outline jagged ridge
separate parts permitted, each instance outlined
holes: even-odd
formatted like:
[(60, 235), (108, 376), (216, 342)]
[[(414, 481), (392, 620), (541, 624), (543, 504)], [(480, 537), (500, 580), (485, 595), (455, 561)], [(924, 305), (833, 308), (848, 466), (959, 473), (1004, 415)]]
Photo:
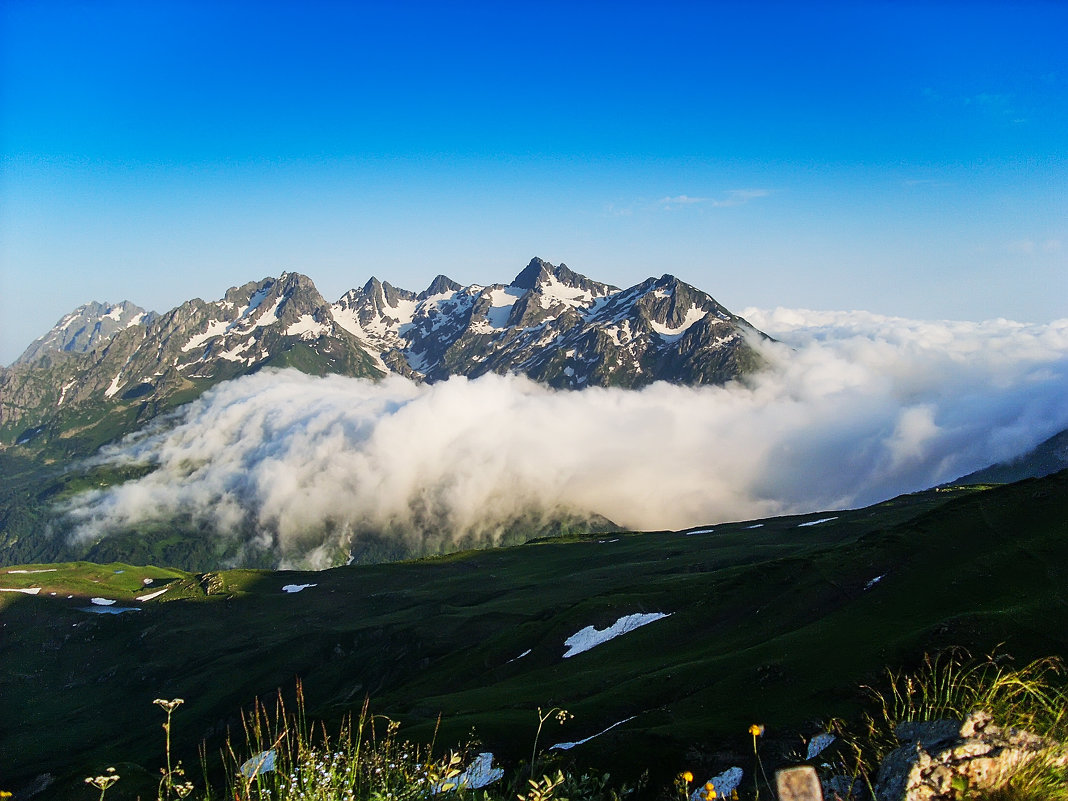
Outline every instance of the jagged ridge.
[(488, 372), (521, 374), (552, 387), (576, 389), (592, 386), (640, 387), (659, 380), (688, 384), (721, 384), (759, 367), (760, 361), (748, 338), (765, 336), (705, 293), (667, 274), (623, 290), (535, 258), (508, 284), (463, 286), (440, 274), (419, 294), (372, 278), (330, 305), (307, 277), (293, 272), (230, 289), (220, 301), (193, 299), (161, 316), (130, 304), (87, 304), (61, 320), (54, 329), (31, 345), (15, 365), (0, 372), (0, 442), (22, 444), (81, 434), (86, 442), (76, 450), (103, 442), (222, 381), (270, 366), (291, 366), (312, 374), (334, 373), (378, 379), (392, 372), (417, 380), (438, 381), (455, 375), (475, 378)]

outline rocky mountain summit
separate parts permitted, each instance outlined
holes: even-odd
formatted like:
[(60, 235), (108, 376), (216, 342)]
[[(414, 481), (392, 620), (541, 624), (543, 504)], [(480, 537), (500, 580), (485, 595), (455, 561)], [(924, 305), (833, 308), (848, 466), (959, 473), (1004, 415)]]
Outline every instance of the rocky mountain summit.
[(385, 368), (414, 378), (436, 381), (455, 375), (474, 377), (487, 373), (518, 373), (554, 387), (578, 389), (589, 386), (641, 387), (658, 380), (689, 384), (723, 383), (757, 367), (760, 361), (746, 337), (763, 335), (704, 293), (667, 274), (625, 290), (589, 279), (566, 268), (534, 259), (508, 284), (461, 286), (441, 275), (419, 295), (372, 279), (361, 289), (348, 292), (332, 308), (335, 321), (368, 345)]
[(378, 379), (394, 372), (417, 381), (439, 381), (454, 376), (476, 377), (485, 373), (520, 374), (555, 388), (580, 389), (591, 386), (641, 387), (656, 381), (690, 384), (721, 384), (758, 368), (762, 361), (750, 341), (765, 336), (705, 293), (667, 274), (621, 290), (535, 258), (508, 284), (462, 286), (441, 274), (418, 294), (373, 278), (329, 304), (308, 277), (293, 272), (236, 287), (214, 302), (193, 299), (164, 314), (149, 313), (132, 304), (88, 304), (77, 309), (31, 345), (12, 367), (0, 370), (0, 444), (28, 444), (36, 440), (81, 437), (100, 443), (196, 396), (215, 383), (268, 367), (292, 367), (311, 374), (333, 373)]
[(34, 341), (18, 359), (15, 364), (31, 364), (42, 354), (52, 351), (84, 353), (94, 349), (130, 326), (149, 323), (157, 315), (127, 301), (116, 304), (94, 302), (83, 305), (63, 317), (48, 333)]

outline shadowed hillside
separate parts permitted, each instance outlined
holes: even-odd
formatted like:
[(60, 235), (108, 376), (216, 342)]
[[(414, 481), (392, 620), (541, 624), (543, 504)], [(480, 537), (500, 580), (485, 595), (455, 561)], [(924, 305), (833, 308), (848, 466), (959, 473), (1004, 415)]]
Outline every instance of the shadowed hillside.
[[(1068, 654), (1068, 520), (1064, 517), (1068, 473), (998, 488), (940, 490), (902, 497), (870, 508), (724, 525), (685, 532), (655, 532), (549, 539), (521, 546), (397, 564), (340, 568), (316, 573), (237, 571), (197, 575), (123, 565), (38, 565), (7, 569), (0, 576), (3, 589), (40, 588), (38, 593), (0, 592), (3, 615), (0, 742), (7, 780), (18, 786), (47, 771), (72, 782), (120, 759), (151, 767), (159, 761), (152, 698), (184, 697), (180, 737), (188, 763), (200, 738), (215, 742), (250, 701), (302, 678), (313, 715), (333, 718), (371, 698), (374, 710), (402, 720), (409, 735), (429, 737), (440, 712), (439, 742), (461, 742), (471, 730), (507, 762), (524, 758), (536, 707), (565, 706), (576, 717), (550, 736), (577, 742), (629, 717), (630, 721), (570, 752), (579, 763), (603, 766), (624, 777), (649, 766), (668, 775), (685, 754), (695, 754), (711, 768), (744, 752), (746, 727), (755, 719), (767, 724), (771, 748), (785, 748), (830, 716), (855, 713), (858, 683), (874, 680), (886, 665), (908, 664), (927, 650), (953, 644), (984, 651), (1002, 642), (1015, 655)], [(588, 626), (603, 631), (628, 615), (668, 615), (567, 659), (565, 641)], [(119, 614), (91, 614), (93, 596), (139, 609)], [(166, 592), (141, 602), (132, 599), (166, 588)]]

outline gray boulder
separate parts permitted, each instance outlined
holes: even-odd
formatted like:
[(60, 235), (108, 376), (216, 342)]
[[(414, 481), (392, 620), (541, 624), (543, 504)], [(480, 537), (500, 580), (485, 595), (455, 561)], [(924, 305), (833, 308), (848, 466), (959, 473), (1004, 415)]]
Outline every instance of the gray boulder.
[(1068, 764), (1068, 750), (1065, 745), (1022, 730), (998, 727), (986, 711), (974, 711), (961, 723), (954, 721), (907, 722), (899, 725), (895, 733), (904, 744), (887, 755), (880, 767), (875, 789), (877, 801), (949, 801), (955, 797), (954, 787), (966, 787), (972, 790), (991, 790), (1004, 786), (1021, 767), (1039, 757), (1051, 758), (1062, 764)]

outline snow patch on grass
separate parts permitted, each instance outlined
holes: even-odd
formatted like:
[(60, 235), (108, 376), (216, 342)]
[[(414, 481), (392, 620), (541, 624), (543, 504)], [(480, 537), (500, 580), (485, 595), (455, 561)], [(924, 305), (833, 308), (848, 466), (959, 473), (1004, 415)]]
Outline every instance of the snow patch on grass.
[(823, 523), (833, 521), (839, 518), (836, 516), (819, 519), (798, 524), (798, 527), (805, 527), (818, 525)]
[(578, 741), (554, 744), (550, 749), (569, 750), (579, 745), (581, 745), (593, 739), (602, 735), (608, 731), (633, 719), (637, 716), (632, 716), (623, 720), (616, 722), (600, 732)]
[(505, 664), (509, 664), (525, 657), (532, 653), (532, 649), (527, 649), (527, 650), (505, 663)]
[(599, 630), (592, 626), (587, 626), (567, 639), (564, 644), (569, 649), (562, 656), (568, 658), (591, 649), (610, 640), (660, 619), (667, 617), (670, 613), (637, 613), (619, 618), (614, 624), (606, 629)]
[(882, 574), (871, 579), (865, 584), (864, 589), (866, 591), (872, 588), (876, 584), (884, 578), (886, 574)]

